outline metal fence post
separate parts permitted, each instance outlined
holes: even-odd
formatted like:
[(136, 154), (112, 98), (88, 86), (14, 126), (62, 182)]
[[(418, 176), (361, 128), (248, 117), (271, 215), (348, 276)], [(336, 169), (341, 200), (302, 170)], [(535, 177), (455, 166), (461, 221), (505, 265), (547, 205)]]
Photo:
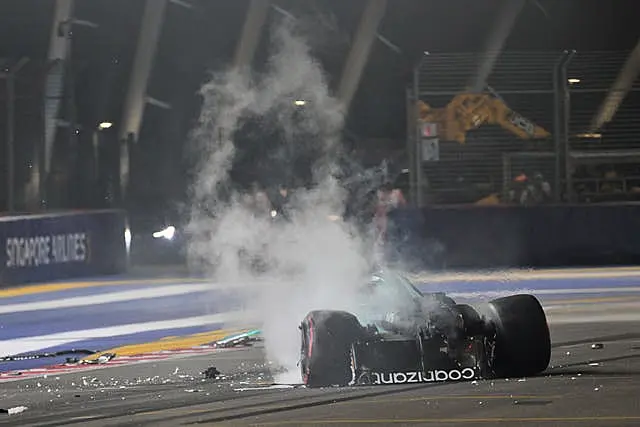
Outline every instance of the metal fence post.
[[(43, 90), (41, 94), (40, 93), (41, 98), (38, 104), (41, 130), (40, 131), (40, 137), (38, 138), (35, 153), (35, 157), (37, 161), (38, 169), (38, 180), (35, 184), (37, 185), (37, 190), (36, 194), (38, 211), (46, 209), (47, 203), (45, 156), (46, 136), (47, 119), (46, 112), (46, 90)], [(49, 62), (46, 62), (45, 69), (48, 75)]]
[(6, 97), (6, 149), (7, 173), (6, 177), (7, 203), (7, 211), (12, 213), (15, 209), (15, 102), (16, 104), (15, 83), (16, 77), (19, 72), (26, 64), (30, 59), (23, 57), (5, 71), (1, 75), (5, 80), (7, 96)]
[(563, 152), (562, 146), (563, 136), (563, 126), (562, 122), (563, 118), (563, 99), (561, 95), (561, 88), (563, 87), (561, 82), (562, 76), (561, 70), (567, 57), (567, 51), (564, 51), (562, 55), (557, 61), (554, 66), (553, 75), (554, 109), (554, 141), (555, 163), (554, 190), (554, 196), (555, 202), (560, 202), (562, 197), (563, 169), (562, 171), (563, 158), (562, 160)]
[(576, 52), (575, 50), (567, 52), (566, 60), (563, 63), (561, 69), (561, 83), (564, 108), (563, 115), (563, 148), (565, 176), (564, 175), (565, 182), (566, 202), (573, 202), (573, 187), (572, 182), (570, 138), (569, 134), (570, 130), (570, 120), (571, 116), (570, 101), (570, 96), (567, 69)]
[(14, 151), (15, 145), (15, 76), (12, 71), (6, 76), (7, 106), (7, 132), (6, 139), (7, 161), (7, 212), (13, 212), (15, 208), (14, 194), (15, 184), (15, 164), (14, 166), (15, 155)]
[(421, 140), (421, 136), (418, 124), (419, 115), (418, 108), (419, 93), (420, 71), (419, 69), (423, 60), (421, 60), (414, 69), (413, 78), (413, 90), (414, 94), (413, 101), (413, 108), (415, 120), (413, 122), (413, 129), (414, 141), (413, 148), (415, 168), (415, 186), (416, 204), (419, 208), (423, 206), (423, 181), (422, 162), (420, 146)]
[(554, 110), (554, 118), (553, 122), (554, 130), (554, 148), (555, 156), (554, 185), (554, 201), (557, 203), (561, 201), (562, 163), (561, 153), (562, 135), (561, 136), (562, 128), (561, 122), (562, 118), (561, 114), (562, 110), (561, 106), (562, 100), (560, 94), (560, 69), (566, 57), (566, 51), (557, 61), (554, 66), (553, 74)]
[(570, 197), (571, 185), (569, 181), (570, 174), (569, 124), (570, 116), (568, 83), (567, 66), (576, 51), (564, 51), (562, 55), (557, 61), (554, 66), (554, 77), (553, 81), (554, 101), (554, 141), (555, 163), (555, 176), (554, 197), (556, 202), (562, 201), (563, 189), (566, 202)]
[[(67, 70), (68, 84), (67, 89), (68, 93), (67, 100), (67, 110), (69, 126), (67, 153), (65, 157), (65, 166), (64, 185), (69, 189), (69, 184), (74, 182), (77, 166), (76, 161), (78, 154), (79, 131), (80, 132), (77, 118), (76, 97), (76, 67), (68, 57), (67, 60)], [(61, 188), (57, 188), (58, 192), (63, 194), (68, 193), (62, 202), (69, 208), (79, 208), (79, 195), (76, 191), (71, 194)]]
[(408, 176), (409, 192), (408, 196), (410, 201), (416, 202), (415, 176), (415, 145), (414, 126), (417, 121), (415, 93), (412, 93), (413, 89), (408, 87), (406, 90), (406, 102), (407, 124), (406, 146), (407, 156), (407, 164)]

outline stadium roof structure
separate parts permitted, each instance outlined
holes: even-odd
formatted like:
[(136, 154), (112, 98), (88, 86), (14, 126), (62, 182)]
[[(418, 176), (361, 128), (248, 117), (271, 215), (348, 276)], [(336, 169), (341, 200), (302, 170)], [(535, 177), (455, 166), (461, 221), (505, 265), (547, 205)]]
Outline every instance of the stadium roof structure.
[[(639, 42), (635, 10), (637, 0), (480, 0), (181, 0), (50, 0), (5, 0), (0, 3), (0, 57), (14, 63), (24, 57), (36, 62), (69, 56), (74, 63), (81, 64), (75, 76), (75, 92), (78, 126), (88, 128), (103, 123), (113, 124), (113, 131), (122, 135), (143, 133), (149, 139), (180, 138), (187, 134), (199, 109), (196, 92), (211, 70), (240, 61), (259, 67), (267, 58), (266, 27), (279, 16), (292, 16), (301, 21), (311, 40), (315, 54), (323, 66), (334, 91), (345, 98), (350, 106), (347, 127), (353, 134), (366, 138), (405, 138), (406, 88), (417, 60), (425, 52), (481, 52), (488, 49), (554, 51), (573, 49), (580, 51), (631, 51)], [(145, 34), (153, 49), (138, 49), (141, 34)], [(150, 65), (145, 75), (144, 59), (135, 52), (146, 52)], [(627, 80), (637, 75), (637, 63), (627, 75)], [(132, 77), (138, 79), (138, 91), (132, 90)], [(171, 119), (167, 119), (166, 109), (171, 109)], [(358, 55), (362, 50), (371, 54)]]

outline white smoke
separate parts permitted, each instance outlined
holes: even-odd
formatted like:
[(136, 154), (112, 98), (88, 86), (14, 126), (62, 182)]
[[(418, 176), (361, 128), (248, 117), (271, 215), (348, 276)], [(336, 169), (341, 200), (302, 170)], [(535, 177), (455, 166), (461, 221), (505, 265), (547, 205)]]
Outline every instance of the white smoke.
[[(201, 90), (203, 101), (200, 123), (194, 133), (200, 160), (192, 190), (192, 211), (189, 229), (192, 239), (189, 249), (190, 260), (204, 266), (215, 281), (228, 285), (231, 290), (242, 294), (248, 321), (262, 328), (268, 359), (291, 373), (296, 372), (300, 346), (298, 325), (308, 312), (315, 309), (355, 309), (357, 288), (369, 277), (369, 264), (363, 238), (349, 225), (340, 221), (329, 221), (328, 216), (343, 213), (347, 194), (335, 177), (344, 113), (340, 103), (331, 96), (322, 68), (311, 56), (308, 46), (289, 21), (276, 27), (272, 34), (272, 52), (266, 72), (260, 75), (234, 70), (215, 75)], [(311, 148), (317, 157), (313, 168), (314, 186), (310, 189), (296, 188), (291, 204), (293, 213), (290, 221), (275, 224), (268, 216), (258, 217), (242, 203), (243, 195), (233, 187), (229, 175), (236, 152), (234, 138), (246, 120), (268, 116), (271, 126), (284, 132), (286, 144), (295, 144), (298, 151)], [(258, 257), (267, 264), (266, 271), (256, 272), (242, 254)], [(302, 98), (307, 102), (303, 109), (296, 109), (293, 100)]]

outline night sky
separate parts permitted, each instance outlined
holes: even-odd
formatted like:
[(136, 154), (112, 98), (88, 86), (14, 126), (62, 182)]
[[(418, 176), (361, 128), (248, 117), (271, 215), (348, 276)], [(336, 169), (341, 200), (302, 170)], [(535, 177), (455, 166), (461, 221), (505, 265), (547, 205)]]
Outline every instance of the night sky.
[[(390, 0), (387, 12), (379, 32), (403, 51), (399, 55), (378, 40), (350, 112), (348, 126), (349, 132), (362, 137), (403, 139), (405, 132), (405, 88), (409, 82), (411, 67), (422, 52), (475, 51), (481, 50), (505, 0)], [(149, 90), (150, 95), (173, 105), (171, 113), (148, 106), (141, 137), (161, 148), (166, 160), (181, 155), (181, 143), (197, 115), (198, 103), (196, 92), (209, 70), (223, 66), (231, 60), (248, 5), (248, 0), (189, 0), (195, 9), (189, 10), (173, 4), (169, 6)], [(105, 119), (118, 124), (143, 6), (142, 0), (76, 0), (76, 18), (99, 23), (99, 29), (79, 28), (74, 32), (73, 59), (82, 65), (76, 79), (76, 90), (79, 125), (88, 128)], [(630, 50), (640, 37), (637, 21), (637, 0), (528, 0), (507, 42), (507, 49), (558, 51), (565, 49), (590, 50)], [(365, 3), (361, 0), (283, 0), (274, 2), (288, 11), (307, 16), (325, 17), (315, 30), (323, 36), (316, 52), (327, 71), (331, 82), (336, 83)], [(46, 58), (54, 0), (1, 0), (0, 5), (0, 58), (28, 57), (36, 61)], [(257, 64), (265, 57), (263, 50), (257, 54)], [(172, 162), (163, 160), (170, 169)]]

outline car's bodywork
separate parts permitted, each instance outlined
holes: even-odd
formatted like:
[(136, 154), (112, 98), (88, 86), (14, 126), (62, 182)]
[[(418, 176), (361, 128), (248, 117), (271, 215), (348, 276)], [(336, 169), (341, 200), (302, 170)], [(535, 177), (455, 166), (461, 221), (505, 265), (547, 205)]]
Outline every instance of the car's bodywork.
[(362, 288), (362, 304), (352, 313), (341, 311), (312, 311), (302, 322), (301, 368), (304, 382), (310, 386), (419, 383), (469, 380), (492, 377), (533, 375), (546, 369), (550, 356), (550, 343), (548, 327), (541, 306), (532, 295), (518, 295), (494, 300), (488, 303), (482, 314), (468, 305), (456, 304), (452, 299), (441, 293), (424, 294), (398, 273), (388, 272), (373, 275), (372, 280)]

